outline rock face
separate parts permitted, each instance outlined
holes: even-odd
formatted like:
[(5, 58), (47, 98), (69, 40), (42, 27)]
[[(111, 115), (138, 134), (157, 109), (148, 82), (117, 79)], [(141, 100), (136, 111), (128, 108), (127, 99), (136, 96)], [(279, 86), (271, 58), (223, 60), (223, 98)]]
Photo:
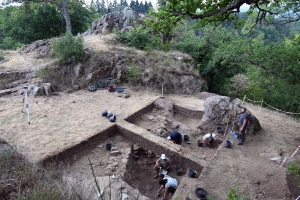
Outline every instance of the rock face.
[[(238, 99), (231, 101), (230, 97), (224, 96), (213, 96), (206, 99), (204, 103), (204, 113), (203, 117), (200, 122), (199, 128), (203, 131), (208, 132), (214, 131), (217, 125), (227, 125), (227, 123), (230, 125), (234, 124), (234, 128), (238, 133), (238, 122), (240, 114), (241, 104), (242, 102)], [(260, 123), (256, 117), (248, 110), (246, 111), (249, 115), (249, 122), (247, 132), (253, 134), (257, 131), (261, 129)]]
[(38, 58), (43, 58), (49, 55), (50, 51), (51, 44), (49, 39), (45, 39), (43, 40), (39, 40), (34, 42), (34, 43), (26, 45), (20, 48), (19, 52), (22, 53), (27, 53), (35, 50), (36, 54), (35, 58), (40, 59)]
[(98, 20), (93, 21), (92, 26), (92, 28), (83, 33), (84, 36), (89, 35), (96, 35), (100, 33), (108, 33), (115, 29), (127, 31), (129, 31), (134, 24), (136, 24), (137, 21), (140, 17), (138, 13), (130, 8), (131, 7), (127, 7), (122, 10), (123, 11), (118, 11), (106, 14), (103, 16)]

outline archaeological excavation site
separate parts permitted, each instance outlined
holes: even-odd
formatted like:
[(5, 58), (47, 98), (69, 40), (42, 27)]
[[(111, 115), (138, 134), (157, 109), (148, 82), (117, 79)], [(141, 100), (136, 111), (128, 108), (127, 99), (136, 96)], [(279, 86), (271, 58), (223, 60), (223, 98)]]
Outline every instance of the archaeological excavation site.
[[(251, 119), (250, 131), (261, 125), (265, 128), (253, 134), (249, 133), (245, 145), (236, 145), (238, 141), (227, 133), (235, 128), (228, 120), (228, 109), (231, 105), (239, 103), (227, 97), (219, 96), (212, 96), (204, 100), (195, 96), (175, 95), (162, 95), (157, 93), (127, 89), (133, 95), (126, 99), (104, 90), (99, 90), (95, 92), (83, 91), (51, 97), (36, 97), (46, 116), (39, 112), (39, 108), (29, 98), (31, 119), (30, 126), (27, 122), (26, 114), (20, 112), (23, 103), (17, 95), (1, 99), (4, 106), (1, 111), (1, 138), (4, 140), (31, 163), (47, 170), (54, 166), (60, 171), (64, 186), (84, 200), (103, 199), (136, 199), (163, 200), (163, 194), (157, 195), (160, 178), (156, 178), (155, 162), (164, 154), (171, 160), (171, 167), (167, 175), (177, 180), (178, 185), (177, 189), (169, 194), (168, 199), (190, 199), (194, 200), (201, 199), (196, 191), (204, 188), (213, 200), (223, 200), (227, 198), (231, 188), (246, 197), (252, 199), (282, 199), (296, 195), (298, 191), (295, 185), (287, 184), (286, 172), (277, 163), (271, 162), (267, 158), (275, 155), (278, 145), (283, 145), (286, 139), (279, 140), (275, 130), (283, 129), (279, 125), (283, 119), (279, 115), (277, 125), (269, 125), (268, 116), (260, 117), (260, 125), (256, 118)], [(235, 144), (230, 148), (225, 148), (225, 142), (216, 144), (211, 148), (201, 142), (206, 133), (216, 133), (221, 140), (229, 139)], [(183, 142), (179, 145), (166, 139), (173, 130), (181, 133), (183, 137)], [(107, 116), (102, 116), (104, 109), (116, 115), (116, 121), (112, 123)], [(257, 107), (246, 104), (250, 111), (257, 116), (262, 114)], [(209, 109), (218, 114), (211, 121), (207, 113)], [(294, 122), (293, 127), (299, 128), (298, 123)], [(219, 128), (228, 134), (223, 135)], [(273, 140), (280, 141), (277, 145)], [(293, 151), (291, 146), (287, 151)]]
[[(45, 166), (56, 163), (66, 169), (64, 176), (64, 180), (69, 184), (73, 186), (78, 193), (82, 195), (83, 199), (98, 199), (100, 195), (104, 198), (119, 199), (162, 199), (162, 195), (156, 195), (159, 188), (158, 179), (154, 178), (156, 172), (154, 168), (156, 160), (160, 157), (161, 154), (165, 154), (171, 161), (172, 166), (167, 175), (177, 180), (179, 185), (178, 188), (182, 192), (188, 194), (187, 190), (193, 182), (194, 184), (208, 161), (212, 159), (218, 148), (217, 146), (213, 149), (198, 145), (199, 135), (199, 130), (197, 126), (202, 117), (203, 113), (200, 109), (193, 109), (186, 107), (180, 103), (177, 104), (166, 98), (157, 98), (157, 99), (131, 114), (123, 120), (118, 118), (118, 123), (114, 124), (84, 141), (55, 155), (49, 157), (41, 162)], [(166, 139), (168, 134), (173, 131), (179, 131), (185, 138), (181, 145), (176, 144)], [(95, 176), (99, 185), (100, 193), (97, 191), (97, 187), (95, 181)], [(175, 195), (177, 191), (169, 195), (170, 199)], [(101, 117), (106, 120), (106, 116)]]

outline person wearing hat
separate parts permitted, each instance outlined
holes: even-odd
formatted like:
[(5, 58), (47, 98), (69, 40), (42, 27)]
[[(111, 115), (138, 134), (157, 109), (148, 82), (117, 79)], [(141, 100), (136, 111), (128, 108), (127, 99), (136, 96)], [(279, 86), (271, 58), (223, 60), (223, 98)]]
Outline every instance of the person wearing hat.
[(167, 140), (174, 140), (172, 141), (176, 144), (181, 144), (182, 142), (182, 136), (179, 132), (175, 131), (171, 133), (167, 138)]
[(165, 200), (169, 199), (168, 198), (169, 192), (174, 193), (175, 193), (176, 190), (178, 186), (178, 183), (176, 179), (171, 177), (166, 177), (164, 178), (159, 180), (159, 184), (161, 185), (159, 190), (157, 194), (159, 195), (161, 190), (164, 189), (163, 198)]
[(214, 133), (208, 133), (204, 135), (203, 138), (204, 143), (211, 147), (212, 148), (214, 148), (213, 143), (216, 142), (219, 147), (219, 143), (217, 139), (217, 135)]
[(162, 154), (160, 158), (156, 161), (155, 170), (156, 168), (156, 175), (153, 177), (156, 178), (159, 176), (160, 169), (161, 170), (169, 171), (171, 166), (171, 163), (169, 158), (167, 158), (165, 154)]

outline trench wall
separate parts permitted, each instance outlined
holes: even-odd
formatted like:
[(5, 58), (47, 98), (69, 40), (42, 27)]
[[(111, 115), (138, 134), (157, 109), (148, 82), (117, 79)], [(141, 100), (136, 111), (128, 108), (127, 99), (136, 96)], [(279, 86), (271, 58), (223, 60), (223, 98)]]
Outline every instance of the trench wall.
[(190, 117), (193, 118), (201, 120), (203, 116), (204, 111), (195, 110), (187, 108), (182, 107), (177, 105), (173, 103), (174, 114), (179, 114), (188, 118)]
[(101, 132), (96, 134), (88, 139), (76, 145), (66, 149), (56, 155), (51, 156), (47, 158), (40, 163), (42, 166), (46, 166), (52, 163), (60, 163), (69, 164), (74, 162), (81, 157), (87, 154), (93, 149), (97, 147), (100, 144), (104, 142), (109, 138), (113, 136), (117, 133), (118, 129), (117, 130), (117, 125), (114, 125)]
[(119, 133), (133, 144), (136, 144), (147, 150), (151, 150), (157, 155), (161, 155), (163, 152), (171, 161), (173, 166), (173, 170), (175, 165), (179, 165), (183, 168), (191, 168), (197, 171), (197, 174), (200, 174), (203, 169), (203, 166), (202, 166), (196, 162), (187, 158), (164, 147), (155, 142), (148, 140), (140, 135), (128, 130), (122, 127), (118, 127), (119, 131), (118, 130)]
[(130, 123), (134, 124), (138, 121), (139, 121), (141, 116), (145, 115), (145, 113), (147, 113), (151, 112), (154, 106), (154, 103), (151, 103), (151, 104), (147, 106), (135, 113), (126, 118), (127, 119), (124, 119)]

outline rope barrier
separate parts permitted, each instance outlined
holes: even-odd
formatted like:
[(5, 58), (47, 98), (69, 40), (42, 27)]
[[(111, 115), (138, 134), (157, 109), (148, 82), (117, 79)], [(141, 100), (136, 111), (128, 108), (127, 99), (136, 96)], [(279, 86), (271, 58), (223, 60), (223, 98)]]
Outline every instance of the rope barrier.
[(281, 110), (270, 105), (264, 102), (263, 100), (259, 101), (255, 101), (250, 99), (246, 97), (246, 96), (245, 94), (243, 101), (243, 103), (246, 99), (250, 101), (251, 102), (257, 103), (261, 103), (260, 108), (261, 110), (262, 104), (264, 104), (269, 107), (279, 112), (285, 113), (287, 114), (296, 115), (300, 114), (300, 113), (288, 112)]
[(289, 157), (285, 157), (281, 165), (280, 164), (280, 168), (281, 168), (288, 158), (292, 158), (298, 151), (300, 149), (300, 145), (299, 145), (292, 155)]

